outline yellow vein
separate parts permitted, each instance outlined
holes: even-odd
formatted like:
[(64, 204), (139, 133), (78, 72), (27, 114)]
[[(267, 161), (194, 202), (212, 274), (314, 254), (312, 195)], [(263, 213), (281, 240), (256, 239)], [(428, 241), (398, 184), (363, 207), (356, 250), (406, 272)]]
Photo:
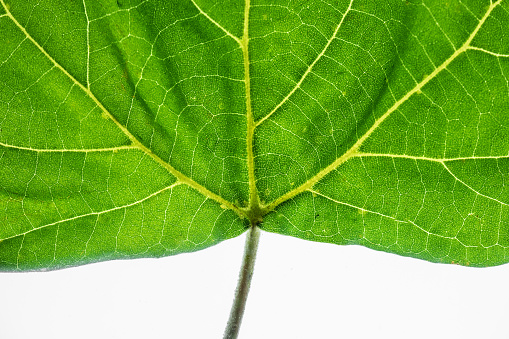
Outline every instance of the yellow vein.
[(124, 126), (109, 112), (95, 96), (90, 89), (84, 86), (66, 70), (53, 58), (48, 54), (44, 48), (35, 41), (35, 40), (25, 29), (12, 15), (5, 4), (4, 0), (0, 0), (1, 3), (10, 18), (33, 44), (60, 70), (89, 96), (107, 117), (113, 121), (117, 126), (131, 141), (133, 146), (140, 149), (152, 157), (157, 162), (165, 168), (180, 181), (193, 188), (205, 196), (233, 210), (240, 215), (245, 215), (237, 206), (217, 195), (183, 174), (164, 161), (144, 145)]
[(325, 46), (315, 59), (309, 66), (299, 81), (283, 100), (269, 113), (261, 119), (256, 123), (256, 127), (260, 125), (278, 110), (300, 87), (308, 75), (316, 64), (321, 58), (325, 53), (334, 39), (336, 38), (337, 34), (343, 23), (352, 6), (353, 0), (350, 0), (349, 6), (343, 15), (332, 36), (327, 42)]
[(105, 148), (91, 149), (38, 149), (30, 147), (19, 146), (7, 144), (0, 142), (0, 146), (21, 150), (31, 151), (40, 153), (49, 152), (61, 153), (64, 152), (81, 152), (85, 153), (94, 152), (115, 152), (121, 150), (131, 149), (135, 149), (139, 150), (139, 147), (131, 145), (126, 145), (122, 146)]
[(400, 158), (414, 160), (421, 160), (440, 163), (449, 172), (452, 177), (470, 190), (477, 194), (486, 198), (497, 202), (503, 205), (509, 205), (493, 198), (483, 194), (477, 191), (471, 187), (454, 175), (452, 171), (447, 167), (446, 162), (458, 161), (473, 160), (488, 160), (509, 159), (509, 155), (503, 156), (495, 156), (473, 157), (465, 157), (449, 158), (443, 159), (423, 157), (419, 157), (404, 155), (380, 154), (371, 153), (367, 153), (357, 152), (352, 155), (352, 157), (379, 157)]
[(308, 191), (315, 195), (320, 196), (337, 204), (347, 206), (358, 210), (362, 212), (373, 214), (390, 219), (396, 222), (401, 223), (408, 223), (418, 228), (424, 232), (428, 235), (432, 235), (447, 239), (457, 240), (461, 243), (456, 237), (443, 236), (438, 234), (432, 233), (428, 231), (414, 222), (410, 220), (399, 220), (394, 217), (370, 210), (360, 207), (344, 202), (336, 200), (315, 190), (310, 189), (306, 191)]
[(313, 177), (295, 189), (288, 192), (266, 206), (270, 211), (281, 203), (290, 199), (314, 186), (319, 181), (328, 174), (356, 154), (358, 150), (363, 143), (380, 125), (385, 120), (415, 93), (419, 93), (426, 84), (434, 78), (461, 54), (467, 50), (470, 44), (495, 7), (499, 5), (503, 0), (498, 0), (489, 7), (487, 11), (474, 30), (462, 46), (457, 50), (428, 76), (419, 83), (410, 91), (393, 105), (388, 111), (378, 118), (368, 131), (345, 153), (324, 169), (319, 172)]
[(64, 68), (50, 55), (47, 52), (26, 30), (14, 17), (8, 10), (5, 4), (4, 0), (0, 0), (9, 17), (15, 24), (36, 47), (42, 52), (45, 57), (49, 60), (73, 82), (89, 96), (95, 103), (118, 127), (125, 135), (129, 137), (133, 144), (136, 145), (140, 142), (122, 125), (114, 118), (112, 114), (108, 111), (89, 89), (82, 84)]
[(509, 58), (509, 54), (501, 54), (490, 51), (482, 48), (471, 46), (469, 46), (468, 49), (473, 50), (484, 52), (484, 53), (498, 57), (505, 58)]
[(352, 154), (352, 157), (380, 157), (401, 158), (415, 160), (421, 160), (441, 163), (446, 162), (454, 161), (475, 160), (480, 160), (495, 159), (493, 160), (502, 159), (508, 159), (509, 155), (499, 156), (483, 156), (475, 157), (477, 156), (467, 157), (443, 158), (434, 158), (418, 156), (402, 155), (394, 154), (372, 153), (356, 152)]
[(249, 48), (249, 22), (250, 0), (245, 0), (243, 35), (241, 41), (241, 46), (243, 54), (245, 84), (246, 106), (247, 132), (246, 138), (247, 150), (247, 160), (249, 183), (249, 187), (250, 193), (248, 210), (257, 210), (259, 207), (259, 199), (256, 184), (254, 169), (254, 163), (253, 144), (255, 124), (252, 109), (250, 82), (250, 71)]
[(85, 0), (83, 0), (83, 4), (85, 15), (87, 22), (87, 26), (86, 30), (87, 36), (87, 52), (86, 73), (86, 80), (87, 88), (90, 89), (89, 73), (90, 63), (90, 21), (89, 19), (86, 5)]
[(468, 185), (463, 181), (457, 177), (455, 175), (447, 166), (445, 163), (442, 163), (443, 166), (452, 177), (470, 190), (477, 194), (478, 195), (490, 200), (494, 201), (502, 205), (509, 206), (509, 204), (507, 203), (502, 202), (494, 198), (481, 193)]
[(90, 216), (99, 216), (99, 215), (119, 210), (134, 206), (139, 204), (165, 191), (170, 190), (179, 185), (184, 184), (178, 181), (173, 184), (151, 194), (135, 202), (120, 206), (112, 208), (107, 210), (96, 212), (92, 212), (76, 216), (70, 218), (64, 219), (51, 223), (39, 226), (22, 233), (9, 237), (0, 240), (0, 242), (28, 234), (38, 230), (57, 225), (62, 223), (79, 219)]
[(354, 205), (344, 202), (336, 200), (331, 197), (330, 197), (312, 189), (310, 189), (306, 190), (314, 195), (320, 196), (337, 204), (344, 205), (358, 210), (362, 212), (379, 215), (379, 216), (391, 219), (397, 222), (403, 223), (407, 223), (410, 221), (407, 221), (399, 220), (394, 217), (377, 212), (373, 211)]
[(245, 216), (245, 213), (237, 206), (218, 195), (212, 192), (206, 188), (180, 172), (159, 157), (143, 144), (139, 143), (137, 148), (139, 148), (150, 156), (163, 167), (166, 169), (181, 182), (191, 187), (206, 197), (217, 202), (222, 205), (236, 212), (240, 216)]
[(219, 28), (226, 34), (233, 39), (240, 45), (242, 45), (241, 39), (235, 36), (211, 17), (204, 11), (198, 5), (194, 0), (191, 0), (191, 1), (201, 14), (204, 16), (211, 22)]
[(313, 177), (295, 189), (288, 192), (266, 206), (267, 210), (272, 210), (280, 204), (308, 190), (312, 187), (326, 175), (343, 163), (350, 159), (355, 150), (352, 146), (352, 148), (328, 166)]

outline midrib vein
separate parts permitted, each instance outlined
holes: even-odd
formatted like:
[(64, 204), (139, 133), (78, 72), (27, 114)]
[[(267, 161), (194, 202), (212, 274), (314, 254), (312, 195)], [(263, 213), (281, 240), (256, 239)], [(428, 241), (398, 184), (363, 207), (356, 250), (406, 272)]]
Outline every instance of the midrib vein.
[(294, 87), (283, 100), (281, 100), (277, 106), (272, 109), (270, 113), (265, 116), (256, 123), (256, 127), (260, 125), (276, 112), (300, 87), (306, 78), (311, 72), (313, 68), (316, 64), (326, 52), (332, 42), (336, 37), (347, 15), (350, 11), (352, 6), (353, 0), (350, 0), (349, 6), (343, 15), (332, 36), (327, 42), (325, 46), (315, 59), (309, 66), (301, 78)]
[(158, 163), (166, 169), (181, 182), (191, 187), (199, 192), (206, 197), (213, 200), (222, 205), (234, 211), (239, 215), (246, 215), (243, 211), (232, 203), (217, 195), (177, 170), (172, 166), (163, 160), (144, 145), (124, 126), (108, 111), (88, 87), (86, 87), (82, 84), (74, 77), (50, 55), (46, 51), (26, 30), (16, 19), (9, 10), (4, 1), (5, 0), (0, 0), (1, 3), (8, 16), (25, 35), (43, 54), (47, 58), (77, 86), (90, 98), (94, 101), (94, 102), (108, 118), (112, 120), (123, 133), (131, 140), (133, 148), (138, 148), (146, 153)]
[(491, 4), (483, 17), (463, 45), (457, 50), (445, 61), (430, 74), (399, 100), (380, 117), (375, 122), (367, 132), (349, 149), (332, 163), (295, 189), (288, 192), (266, 206), (267, 210), (272, 210), (282, 203), (308, 190), (328, 174), (332, 171), (351, 158), (356, 155), (360, 147), (369, 136), (395, 111), (414, 94), (420, 92), (425, 85), (434, 78), (462, 53), (469, 49), (470, 44), (495, 7), (503, 1), (499, 0)]
[[(243, 54), (245, 85), (246, 107), (247, 130), (246, 133), (248, 177), (249, 177), (249, 204), (247, 208), (247, 214), (258, 211), (260, 207), (260, 204), (256, 184), (254, 166), (254, 162), (253, 145), (255, 124), (252, 109), (250, 82), (250, 70), (249, 47), (249, 22), (250, 0), (245, 0), (243, 35), (241, 41), (241, 46)], [(254, 222), (254, 219), (249, 221)]]

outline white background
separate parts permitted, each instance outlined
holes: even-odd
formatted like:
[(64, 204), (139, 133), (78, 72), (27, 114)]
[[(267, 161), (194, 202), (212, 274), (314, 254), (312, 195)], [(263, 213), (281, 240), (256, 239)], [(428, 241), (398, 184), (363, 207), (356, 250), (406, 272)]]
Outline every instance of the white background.
[[(262, 232), (254, 276), (239, 339), (264, 338), (406, 338), (509, 338), (509, 265), (483, 269), (429, 263), (424, 261), (378, 252), (357, 246), (340, 246), (317, 243)], [(199, 252), (158, 259), (106, 262), (46, 273), (0, 273), (0, 339), (34, 338), (68, 339), (81, 338), (221, 338), (229, 313), (242, 255), (245, 235)]]

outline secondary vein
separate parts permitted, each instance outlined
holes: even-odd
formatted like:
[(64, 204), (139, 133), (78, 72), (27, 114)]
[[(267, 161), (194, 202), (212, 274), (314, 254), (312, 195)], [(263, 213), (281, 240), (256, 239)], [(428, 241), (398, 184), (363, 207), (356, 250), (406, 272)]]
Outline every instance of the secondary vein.
[(205, 196), (234, 211), (239, 215), (245, 216), (245, 212), (232, 203), (219, 196), (185, 175), (163, 160), (139, 141), (135, 136), (110, 113), (93, 93), (90, 89), (82, 84), (51, 56), (26, 30), (16, 19), (9, 10), (4, 0), (0, 0), (1, 4), (5, 10), (8, 16), (13, 22), (25, 35), (43, 54), (47, 58), (89, 97), (94, 101), (94, 102), (108, 118), (112, 120), (117, 126), (131, 141), (133, 148), (138, 148), (146, 153), (181, 182), (193, 188)]
[(426, 84), (433, 79), (461, 54), (469, 49), (470, 44), (495, 7), (497, 7), (503, 0), (499, 0), (491, 4), (483, 17), (463, 45), (458, 49), (446, 60), (429, 75), (425, 78), (404, 96), (399, 100), (380, 117), (374, 123), (368, 131), (358, 139), (356, 143), (342, 155), (329, 165), (314, 176), (293, 190), (288, 192), (266, 206), (267, 210), (272, 210), (282, 203), (311, 188), (329, 173), (351, 158), (356, 155), (361, 146), (368, 137), (395, 111), (415, 93), (419, 93)]
[(433, 162), (437, 162), (441, 163), (454, 161), (475, 160), (492, 160), (505, 159), (509, 158), (509, 155), (495, 156), (478, 156), (466, 157), (444, 158), (433, 158), (421, 156), (414, 156), (402, 154), (395, 154), (375, 153), (355, 152), (351, 157), (380, 157), (399, 158), (415, 160), (420, 160)]
[(132, 145), (128, 145), (113, 147), (104, 148), (90, 149), (39, 149), (30, 147), (7, 144), (0, 142), (0, 146), (7, 148), (11, 148), (13, 149), (30, 151), (40, 153), (61, 153), (66, 152), (77, 153), (82, 152), (80, 153), (99, 152), (116, 152), (120, 150), (133, 149), (140, 149), (137, 147)]
[(203, 16), (204, 16), (211, 22), (219, 28), (226, 34), (233, 39), (240, 45), (242, 46), (242, 40), (237, 37), (230, 32), (211, 17), (204, 11), (198, 5), (194, 0), (190, 0)]
[(271, 112), (261, 119), (256, 123), (256, 127), (260, 125), (271, 116), (299, 89), (303, 82), (316, 64), (326, 52), (332, 42), (336, 37), (338, 32), (344, 21), (347, 15), (350, 11), (352, 7), (353, 0), (350, 0), (349, 6), (343, 15), (332, 36), (327, 42), (325, 46), (315, 59), (309, 66), (301, 78), (294, 87), (283, 100), (279, 102), (279, 103)]
[(165, 191), (170, 190), (177, 186), (183, 183), (178, 181), (171, 185), (157, 191), (137, 201), (127, 204), (120, 206), (115, 207), (110, 209), (96, 212), (92, 212), (79, 215), (65, 219), (60, 220), (47, 224), (35, 227), (25, 232), (14, 235), (0, 240), (0, 242), (21, 236), (24, 236), (35, 231), (66, 222), (75, 220), (90, 216), (98, 216), (107, 213), (126, 208), (134, 206), (144, 202), (153, 197), (156, 196)]

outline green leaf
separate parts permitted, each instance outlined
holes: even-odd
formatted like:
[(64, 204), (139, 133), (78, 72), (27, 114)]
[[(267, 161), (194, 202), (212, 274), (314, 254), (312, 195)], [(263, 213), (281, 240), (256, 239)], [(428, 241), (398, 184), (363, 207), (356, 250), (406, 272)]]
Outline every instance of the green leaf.
[(359, 244), (380, 250), (433, 261), (478, 266), (498, 265), (509, 261), (509, 191), (505, 183), (509, 174), (509, 40), (509, 3), (505, 0), (434, 1), (284, 1), (276, 5), (271, 1), (256, 0), (90, 1), (0, 1), (0, 270), (53, 269), (118, 258), (157, 257), (198, 250), (236, 236), (255, 224), (267, 231), (334, 244)]

